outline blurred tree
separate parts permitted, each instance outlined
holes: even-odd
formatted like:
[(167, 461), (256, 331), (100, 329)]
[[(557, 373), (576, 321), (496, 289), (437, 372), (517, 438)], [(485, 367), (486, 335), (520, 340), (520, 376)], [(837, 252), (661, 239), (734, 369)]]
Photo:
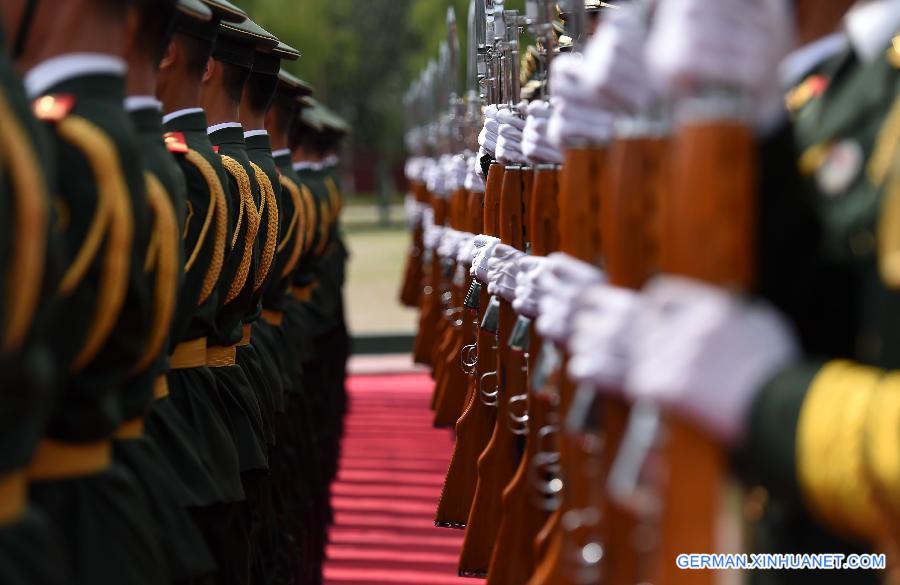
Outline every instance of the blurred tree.
[[(287, 67), (315, 86), (318, 98), (344, 116), (353, 127), (353, 148), (355, 156), (372, 161), (383, 158), (393, 165), (402, 161), (404, 122), (402, 97), (411, 82), (431, 58), (436, 58), (440, 42), (447, 37), (446, 18), (447, 8), (452, 5), (456, 12), (462, 50), (460, 74), (464, 76), (468, 0), (368, 0), (364, 2), (349, 0), (238, 0), (254, 20), (280, 38), (301, 51), (301, 59)], [(523, 9), (524, 0), (507, 0), (507, 8)]]

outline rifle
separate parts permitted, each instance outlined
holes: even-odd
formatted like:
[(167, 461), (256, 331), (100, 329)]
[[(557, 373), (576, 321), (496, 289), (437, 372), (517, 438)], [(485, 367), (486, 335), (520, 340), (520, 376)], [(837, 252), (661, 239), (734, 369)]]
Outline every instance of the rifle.
[[(545, 480), (548, 464), (556, 463), (554, 455), (548, 458), (543, 444), (557, 433), (552, 415), (554, 407), (551, 394), (541, 392), (543, 383), (533, 384), (540, 376), (534, 371), (537, 364), (542, 364), (542, 355), (539, 350), (523, 354), (528, 364), (525, 394), (513, 398), (514, 401), (526, 400), (527, 422), (524, 453), (514, 476), (503, 493), (502, 520), (488, 574), (488, 585), (525, 585), (534, 571), (536, 560), (534, 541), (546, 521), (554, 505), (552, 483)], [(525, 202), (530, 254), (546, 255), (556, 250), (558, 245), (558, 221), (556, 204), (558, 167), (554, 165), (537, 165), (529, 175), (533, 182)], [(537, 71), (544, 82), (552, 54), (555, 36), (552, 26), (555, 6), (552, 2), (531, 0), (526, 4), (528, 21), (537, 39), (542, 40), (545, 53)], [(535, 335), (530, 319), (520, 315), (510, 342), (511, 349), (527, 352), (529, 347), (543, 348), (543, 341)], [(545, 82), (541, 84), (540, 99), (544, 99)]]
[[(499, 299), (498, 337), (500, 341), (497, 356), (499, 379), (497, 399), (497, 417), (493, 434), (478, 463), (478, 482), (460, 560), (460, 574), (483, 575), (488, 572), (492, 552), (501, 522), (503, 491), (515, 475), (521, 455), (517, 438), (525, 432), (522, 422), (527, 421), (527, 413), (517, 416), (509, 409), (516, 389), (526, 392), (526, 362), (523, 354), (513, 351), (507, 343), (518, 319), (510, 303), (503, 299)], [(531, 185), (530, 171), (525, 170), (519, 165), (507, 165), (504, 170), (500, 204), (500, 237), (502, 242), (520, 250), (525, 248), (524, 219), (526, 191)], [(495, 14), (502, 14), (502, 26), (497, 27), (503, 36), (502, 65), (504, 91), (508, 101), (507, 107), (513, 109), (520, 92), (518, 86), (518, 44), (520, 21), (518, 11), (503, 11), (503, 4), (495, 1)]]
[[(400, 292), (399, 298), (402, 305), (411, 308), (417, 308), (422, 290), (423, 269), (422, 261), (424, 229), (420, 218), (412, 227), (411, 242), (408, 252), (406, 266)], [(415, 82), (404, 97), (404, 103), (408, 118), (407, 123), (408, 132), (411, 137), (409, 147), (413, 156), (421, 156), (421, 146), (418, 138), (419, 110), (419, 88)], [(410, 195), (414, 197), (417, 204), (427, 204), (425, 186), (419, 181), (410, 181), (409, 189)]]
[[(434, 346), (437, 322), (439, 314), (439, 295), (437, 291), (440, 277), (439, 262), (433, 251), (425, 249), (422, 259), (423, 269), (423, 289), (420, 298), (420, 310), (417, 334), (414, 345), (413, 356), (416, 363), (432, 366), (432, 351)], [(437, 65), (433, 60), (423, 72), (420, 82), (423, 106), (423, 120), (427, 121), (422, 127), (427, 145), (433, 152), (434, 140), (434, 129), (431, 123), (434, 106), (434, 89)], [(433, 208), (435, 225), (443, 225), (445, 220), (444, 207), (441, 200), (434, 194), (428, 192), (426, 186), (424, 199)]]
[[(661, 201), (663, 223), (661, 266), (664, 271), (703, 280), (734, 290), (747, 290), (754, 280), (755, 218), (755, 143), (752, 131), (744, 122), (746, 109), (741, 97), (726, 91), (708, 90), (698, 97), (685, 99), (679, 105), (685, 113), (676, 131), (672, 148), (670, 194)], [(725, 453), (719, 445), (701, 431), (670, 415), (663, 449), (668, 471), (663, 493), (660, 556), (662, 584), (710, 585), (716, 576), (711, 571), (681, 572), (674, 567), (676, 554), (687, 551), (717, 551), (715, 532), (725, 474)]]
[[(479, 457), (489, 442), (496, 419), (496, 356), (497, 344), (496, 327), (490, 324), (496, 322), (496, 317), (489, 314), (490, 297), (487, 292), (487, 285), (476, 281), (478, 286), (471, 289), (471, 296), (478, 295), (477, 305), (472, 298), (470, 305), (478, 307), (476, 351), (477, 361), (474, 365), (474, 375), (469, 378), (467, 406), (456, 424), (457, 439), (437, 510), (435, 522), (438, 526), (461, 528), (466, 526), (475, 493), (478, 474), (477, 467)], [(470, 208), (475, 207), (470, 216), (475, 223), (481, 215), (483, 223), (480, 229), (473, 225), (473, 231), (495, 236), (499, 234), (499, 199), (504, 167), (494, 164), (490, 169), (483, 199), (476, 193), (470, 194)]]

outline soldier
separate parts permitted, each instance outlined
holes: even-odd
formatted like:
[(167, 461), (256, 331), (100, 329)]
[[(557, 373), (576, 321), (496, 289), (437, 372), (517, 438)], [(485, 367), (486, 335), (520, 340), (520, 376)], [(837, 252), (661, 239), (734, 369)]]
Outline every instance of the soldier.
[[(280, 214), (282, 233), (279, 241), (277, 257), (272, 269), (271, 280), (264, 293), (262, 318), (254, 325), (254, 342), (265, 349), (265, 353), (273, 358), (283, 391), (282, 402), (275, 416), (277, 444), (270, 452), (270, 466), (273, 470), (274, 487), (278, 495), (279, 517), (293, 519), (281, 528), (281, 559), (295, 565), (298, 551), (303, 551), (302, 558), (306, 562), (316, 557), (314, 544), (319, 540), (314, 537), (316, 522), (313, 513), (317, 481), (312, 478), (319, 472), (313, 456), (313, 425), (309, 415), (300, 381), (302, 371), (297, 368), (302, 363), (296, 357), (303, 336), (289, 335), (287, 321), (293, 298), (291, 294), (291, 278), (310, 242), (310, 228), (314, 226), (313, 198), (308, 189), (302, 188), (290, 164), (290, 151), (287, 147), (290, 128), (297, 105), (298, 97), (313, 92), (311, 88), (289, 73), (282, 66), (274, 77), (276, 83), (272, 100), (265, 117), (271, 156), (266, 165), (282, 191)], [(305, 575), (315, 564), (307, 562), (301, 568)], [(257, 54), (256, 72), (261, 56)]]
[[(227, 174), (207, 135), (207, 118), (200, 105), (200, 85), (222, 19), (241, 20), (247, 16), (230, 3), (206, 2), (213, 11), (213, 18), (207, 22), (183, 11), (177, 14), (171, 28), (172, 36), (161, 62), (156, 92), (163, 105), (163, 121), (168, 143), (181, 152), (176, 157), (187, 183), (188, 211), (184, 226), (184, 283), (171, 336), (168, 380), (169, 400), (157, 400), (157, 409), (172, 406), (187, 420), (192, 444), (202, 464), (198, 469), (187, 461), (175, 466), (193, 496), (192, 513), (223, 573), (233, 572), (235, 562), (228, 546), (241, 536), (234, 517), (237, 503), (245, 500), (240, 474), (238, 452), (233, 439), (233, 413), (247, 414), (218, 389), (215, 377), (207, 364), (207, 339), (215, 333), (217, 312), (225, 301), (219, 282), (232, 282), (238, 267), (238, 253), (228, 248), (231, 236), (229, 219), (236, 217), (238, 207), (230, 210), (231, 197)], [(155, 434), (154, 423), (163, 419), (151, 419), (148, 429)]]
[(131, 473), (113, 458), (113, 438), (139, 429), (141, 418), (125, 419), (124, 407), (152, 398), (152, 380), (126, 385), (152, 351), (153, 313), (151, 282), (144, 270), (153, 218), (147, 202), (137, 140), (124, 107), (126, 66), (121, 56), (130, 38), (126, 24), (129, 3), (100, 0), (78, 0), (61, 5), (47, 2), (4, 3), (4, 16), (14, 33), (14, 51), (37, 117), (42, 120), (58, 153), (58, 188), (63, 244), (68, 253), (59, 290), (60, 310), (53, 322), (60, 369), (65, 372), (49, 424), (29, 469), (33, 501), (47, 512), (60, 527), (69, 555), (66, 567), (73, 583), (94, 584), (114, 583), (157, 584), (167, 580), (164, 560), (153, 533), (149, 505)]
[(306, 305), (310, 315), (309, 328), (310, 352), (304, 365), (304, 385), (315, 391), (317, 407), (316, 420), (325, 421), (321, 439), (324, 443), (326, 476), (329, 480), (336, 474), (337, 453), (340, 430), (338, 419), (341, 406), (340, 390), (336, 385), (335, 364), (341, 360), (341, 323), (339, 319), (340, 295), (335, 285), (332, 257), (327, 253), (336, 249), (332, 246), (335, 222), (330, 196), (322, 163), (324, 156), (324, 134), (327, 123), (318, 102), (310, 98), (305, 98), (293, 132), (292, 145), (294, 168), (303, 183), (315, 197), (318, 210), (318, 228), (313, 247), (315, 258), (308, 272), (299, 275), (294, 285), (302, 287), (297, 296), (309, 295)]
[[(247, 153), (263, 193), (269, 193), (272, 198), (265, 208), (265, 222), (261, 221), (259, 239), (261, 250), (261, 267), (253, 285), (254, 301), (263, 306), (258, 318), (250, 323), (253, 331), (249, 345), (238, 349), (238, 362), (247, 373), (252, 383), (262, 390), (259, 394), (265, 420), (269, 421), (270, 433), (267, 437), (272, 482), (267, 485), (266, 497), (270, 499), (272, 525), (262, 534), (258, 549), (260, 553), (257, 562), (260, 579), (268, 580), (289, 578), (295, 569), (290, 565), (291, 556), (285, 549), (283, 535), (288, 532), (287, 517), (275, 511), (281, 507), (280, 490), (284, 470), (273, 465), (273, 457), (277, 460), (276, 418), (284, 411), (284, 383), (279, 366), (282, 362), (279, 345), (271, 342), (268, 326), (280, 322), (279, 310), (266, 297), (281, 281), (279, 275), (287, 254), (280, 254), (287, 224), (284, 220), (284, 196), (279, 174), (273, 158), (270, 138), (265, 127), (265, 118), (278, 85), (278, 75), (282, 61), (292, 61), (299, 58), (299, 52), (284, 43), (280, 43), (274, 48), (258, 45), (254, 47), (252, 70), (244, 88), (240, 111)], [(272, 577), (273, 571), (282, 573), (282, 577)]]
[(251, 72), (257, 46), (275, 49), (279, 43), (276, 38), (249, 19), (241, 23), (222, 23), (201, 87), (201, 98), (211, 124), (208, 133), (225, 166), (231, 187), (234, 225), (230, 244), (239, 261), (234, 281), (222, 283), (225, 304), (219, 314), (217, 329), (208, 351), (210, 365), (219, 365), (214, 369), (221, 391), (233, 397), (244, 411), (243, 418), (231, 417), (236, 426), (235, 440), (241, 460), (242, 479), (247, 500), (242, 513), (249, 531), (248, 548), (233, 556), (247, 561), (247, 578), (258, 568), (251, 552), (269, 521), (267, 444), (274, 442), (270, 404), (255, 351), (250, 346), (252, 324), (261, 312), (259, 287), (271, 267), (272, 253), (277, 246), (278, 214), (273, 190), (260, 183), (262, 172), (257, 173), (248, 156), (239, 114), (244, 89)]
[(54, 241), (51, 192), (55, 191), (52, 153), (46, 136), (32, 115), (29, 102), (7, 56), (4, 32), (0, 30), (0, 126), (5, 144), (15, 145), (15, 153), (10, 148), (2, 164), (3, 181), (0, 185), (0, 213), (3, 237), (0, 243), (0, 261), (3, 267), (2, 307), (7, 307), (0, 318), (0, 372), (0, 386), (3, 390), (2, 459), (0, 463), (0, 502), (0, 581), (7, 583), (27, 582), (37, 585), (53, 585), (66, 583), (66, 553), (61, 539), (50, 519), (37, 507), (28, 503), (28, 477), (26, 471), (53, 403), (53, 385), (58, 375), (50, 350), (48, 326), (52, 321), (59, 275), (56, 270), (60, 252)]
[[(126, 107), (137, 131), (144, 163), (149, 200), (156, 213), (154, 228), (156, 249), (151, 251), (147, 266), (154, 278), (154, 354), (148, 353), (146, 363), (153, 362), (141, 376), (155, 379), (153, 408), (141, 401), (124, 407), (127, 419), (151, 410), (155, 434), (141, 437), (137, 433), (116, 440), (116, 456), (132, 469), (144, 489), (153, 510), (158, 540), (169, 561), (169, 569), (173, 579), (180, 582), (211, 574), (216, 567), (185, 509), (198, 506), (192, 490), (199, 486), (182, 483), (181, 477), (197, 478), (212, 483), (191, 443), (191, 433), (187, 423), (168, 401), (165, 373), (168, 369), (168, 351), (165, 347), (171, 329), (170, 323), (188, 324), (197, 297), (182, 303), (181, 311), (190, 310), (187, 314), (175, 312), (176, 299), (180, 297), (185, 253), (181, 236), (187, 209), (186, 182), (175, 156), (183, 156), (187, 148), (184, 141), (170, 140), (164, 143), (161, 106), (154, 96), (159, 62), (166, 47), (168, 30), (176, 12), (176, 2), (161, 3), (155, 0), (139, 0), (133, 9), (138, 24), (137, 35), (126, 51), (128, 66)], [(178, 9), (192, 18), (211, 20), (211, 10), (198, 0), (178, 1)], [(177, 464), (182, 473), (177, 477), (170, 462)], [(217, 490), (214, 484), (204, 488)]]

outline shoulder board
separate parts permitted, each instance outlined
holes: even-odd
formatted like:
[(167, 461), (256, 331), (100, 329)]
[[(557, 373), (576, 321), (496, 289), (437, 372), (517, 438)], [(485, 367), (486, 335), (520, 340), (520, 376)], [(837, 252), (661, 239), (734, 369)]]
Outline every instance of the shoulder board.
[(40, 120), (47, 122), (58, 122), (65, 118), (72, 110), (76, 103), (76, 96), (69, 94), (57, 94), (55, 95), (46, 95), (34, 100), (32, 107), (34, 115)]
[(169, 152), (177, 154), (186, 154), (189, 148), (186, 141), (185, 135), (181, 132), (169, 132), (164, 135), (165, 144)]
[(788, 92), (786, 96), (786, 104), (789, 111), (795, 113), (801, 109), (811, 101), (821, 96), (827, 90), (829, 83), (829, 79), (822, 75), (815, 74), (807, 77), (798, 85)]

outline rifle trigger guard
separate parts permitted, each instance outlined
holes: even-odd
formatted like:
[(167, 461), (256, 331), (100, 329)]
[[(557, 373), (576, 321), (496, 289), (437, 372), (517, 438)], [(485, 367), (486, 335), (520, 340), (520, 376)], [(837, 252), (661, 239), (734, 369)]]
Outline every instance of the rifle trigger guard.
[[(523, 436), (528, 434), (528, 429), (527, 424), (529, 420), (529, 416), (527, 410), (527, 394), (521, 394), (510, 397), (508, 404), (509, 427), (512, 433), (516, 435)], [(514, 405), (521, 403), (525, 403), (526, 407), (524, 413), (520, 416), (515, 415), (512, 409)]]
[(460, 358), (461, 368), (464, 373), (468, 375), (474, 375), (478, 361), (477, 348), (477, 344), (470, 344), (464, 346), (461, 351)]
[(490, 392), (486, 392), (484, 388), (484, 382), (486, 378), (492, 377), (496, 379), (498, 375), (498, 371), (490, 371), (492, 372), (487, 372), (482, 375), (479, 381), (479, 392), (482, 403), (487, 406), (497, 407), (499, 402), (497, 398), (499, 394), (499, 389), (496, 383), (494, 385), (494, 390)]

